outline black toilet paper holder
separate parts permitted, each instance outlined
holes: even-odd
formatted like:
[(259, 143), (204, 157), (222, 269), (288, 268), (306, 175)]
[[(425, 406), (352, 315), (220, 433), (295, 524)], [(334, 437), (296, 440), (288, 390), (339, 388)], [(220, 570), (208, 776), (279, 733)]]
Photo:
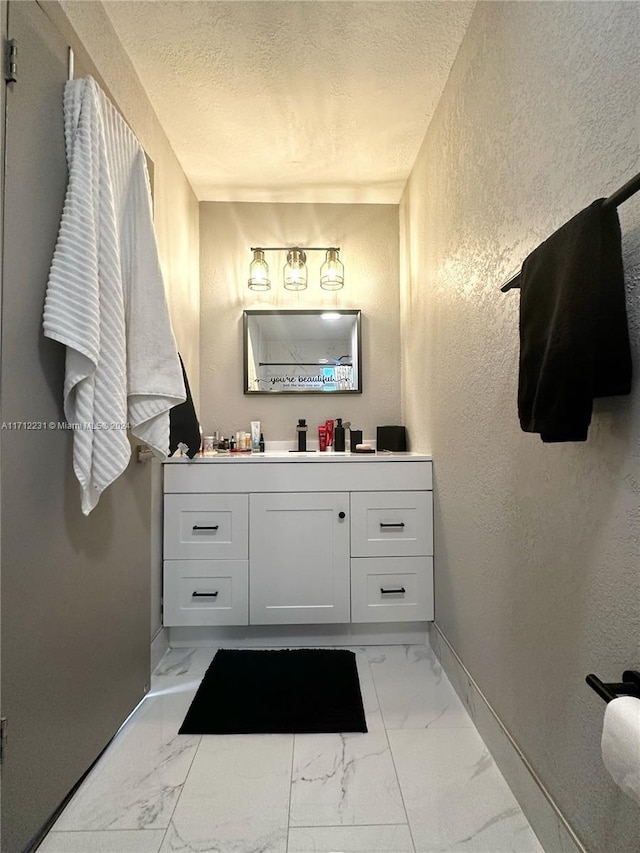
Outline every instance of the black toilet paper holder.
[(640, 671), (626, 670), (623, 674), (621, 683), (604, 683), (598, 677), (593, 674), (587, 675), (585, 680), (588, 685), (607, 703), (620, 696), (628, 695), (640, 699)]

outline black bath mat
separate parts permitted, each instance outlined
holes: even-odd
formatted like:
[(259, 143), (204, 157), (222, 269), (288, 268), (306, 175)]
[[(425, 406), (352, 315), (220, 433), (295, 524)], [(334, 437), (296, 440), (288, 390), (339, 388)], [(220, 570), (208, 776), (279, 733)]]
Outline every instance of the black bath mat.
[(314, 733), (341, 732), (367, 732), (354, 652), (346, 650), (314, 649), (288, 650), (219, 650), (208, 669), (180, 729), (179, 734)]

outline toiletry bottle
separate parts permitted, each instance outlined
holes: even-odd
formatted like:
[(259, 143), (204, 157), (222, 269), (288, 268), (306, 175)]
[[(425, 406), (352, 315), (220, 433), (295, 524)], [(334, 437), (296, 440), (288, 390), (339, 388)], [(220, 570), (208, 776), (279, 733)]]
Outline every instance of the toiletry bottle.
[(259, 451), (259, 445), (261, 432), (260, 425), (260, 421), (250, 421), (250, 449), (253, 451)]
[(326, 425), (321, 425), (318, 427), (319, 443), (319, 447), (320, 451), (326, 451), (327, 447), (327, 430)]
[(296, 428), (298, 436), (298, 452), (305, 452), (307, 448), (306, 445), (306, 435), (308, 428), (305, 419), (299, 419), (298, 424)]
[(334, 432), (334, 452), (345, 452), (345, 429), (342, 423), (342, 419), (337, 417)]
[(334, 443), (334, 420), (327, 420), (325, 425), (327, 432), (327, 447), (332, 447)]
[(259, 442), (259, 452), (264, 453), (265, 451), (265, 444), (264, 437), (263, 433), (260, 433)]
[(355, 451), (358, 444), (362, 443), (363, 439), (363, 434), (362, 430), (358, 430), (350, 429), (350, 451), (353, 452)]
[(234, 452), (236, 449), (236, 440), (234, 436), (232, 435), (229, 441), (229, 448), (230, 452)]

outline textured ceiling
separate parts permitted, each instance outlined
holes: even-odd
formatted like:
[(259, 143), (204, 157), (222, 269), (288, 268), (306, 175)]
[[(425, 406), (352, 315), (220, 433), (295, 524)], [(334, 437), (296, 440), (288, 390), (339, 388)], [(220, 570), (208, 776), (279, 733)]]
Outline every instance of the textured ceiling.
[(419, 0), (381, 2), (326, 0), (261, 0), (257, 2), (204, 0), (104, 0), (104, 5), (150, 99), (180, 163), (200, 200), (397, 203), (443, 88), (475, 3)]

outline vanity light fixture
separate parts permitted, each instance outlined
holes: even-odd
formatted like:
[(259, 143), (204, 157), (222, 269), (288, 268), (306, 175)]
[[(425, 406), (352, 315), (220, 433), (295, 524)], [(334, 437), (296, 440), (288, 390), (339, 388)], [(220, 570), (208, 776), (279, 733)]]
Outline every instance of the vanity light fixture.
[(253, 259), (250, 265), (250, 272), (248, 284), (250, 289), (258, 291), (265, 291), (270, 289), (271, 285), (268, 275), (268, 266), (264, 258), (264, 251), (260, 249), (252, 249), (253, 253)]
[(265, 258), (265, 251), (286, 251), (287, 255), (283, 273), (285, 290), (300, 291), (306, 289), (307, 285), (306, 251), (321, 251), (326, 252), (326, 258), (320, 269), (320, 285), (322, 289), (334, 291), (341, 289), (344, 284), (344, 267), (339, 258), (340, 247), (252, 247), (253, 257), (250, 266), (250, 274), (248, 284), (249, 289), (260, 291), (270, 290), (271, 285), (268, 275), (268, 268)]
[(306, 253), (302, 250), (297, 248), (290, 250), (287, 254), (287, 258), (283, 272), (285, 289), (296, 291), (305, 290), (307, 285)]
[(339, 250), (331, 247), (327, 252), (325, 261), (321, 267), (320, 274), (320, 287), (327, 290), (337, 290), (342, 288), (344, 283), (344, 267), (339, 258)]

